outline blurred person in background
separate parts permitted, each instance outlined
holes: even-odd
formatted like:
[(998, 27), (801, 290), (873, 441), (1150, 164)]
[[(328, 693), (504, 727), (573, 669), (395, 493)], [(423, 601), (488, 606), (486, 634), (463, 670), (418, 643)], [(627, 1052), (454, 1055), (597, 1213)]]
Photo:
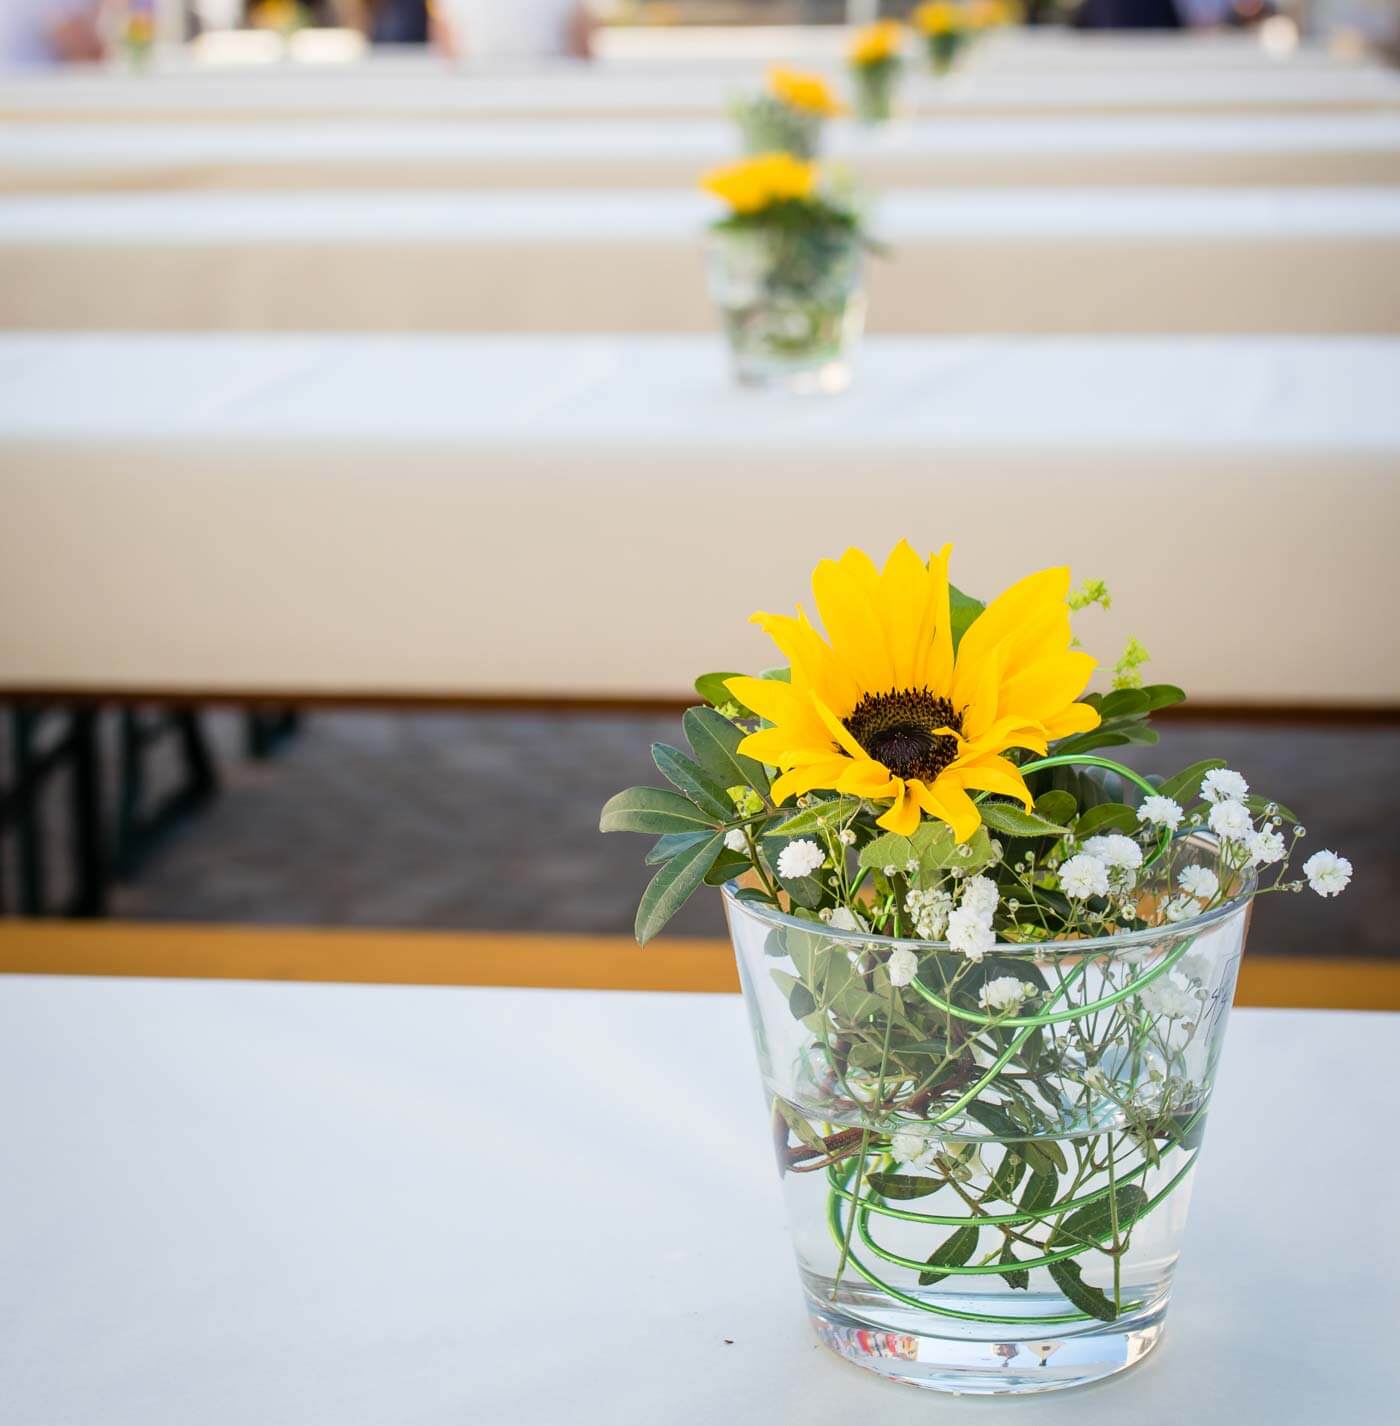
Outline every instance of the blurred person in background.
[(0, 0), (0, 67), (43, 65), (76, 62), (96, 62), (103, 57), (103, 45), (99, 20), (100, 0), (16, 0)]
[(1086, 29), (1177, 29), (1182, 27), (1182, 18), (1175, 0), (1085, 0), (1073, 18), (1075, 27)]
[(594, 20), (585, 0), (433, 0), (432, 8), (435, 32), (450, 54), (470, 58), (535, 59), (557, 57), (591, 58)]

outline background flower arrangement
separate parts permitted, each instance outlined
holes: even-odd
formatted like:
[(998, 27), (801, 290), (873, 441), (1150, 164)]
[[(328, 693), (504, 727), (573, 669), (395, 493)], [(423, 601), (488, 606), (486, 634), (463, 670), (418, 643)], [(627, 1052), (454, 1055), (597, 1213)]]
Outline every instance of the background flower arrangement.
[(771, 152), (713, 170), (702, 177), (701, 187), (727, 205), (729, 212), (711, 225), (710, 284), (722, 315), (740, 379), (753, 382), (831, 374), (844, 381), (846, 352), (863, 325), (862, 257), (876, 247), (851, 200), (824, 188), (818, 166), (785, 152)]
[(769, 71), (766, 90), (758, 95), (736, 101), (731, 107), (731, 112), (740, 130), (746, 152), (756, 154), (782, 151), (804, 159), (813, 159), (820, 152), (824, 122), (847, 111), (821, 75), (775, 66)]
[(893, 113), (894, 94), (903, 65), (902, 50), (904, 27), (897, 21), (888, 19), (875, 22), (855, 34), (848, 49), (848, 59), (855, 95), (855, 109), (859, 118), (868, 124), (887, 121)]

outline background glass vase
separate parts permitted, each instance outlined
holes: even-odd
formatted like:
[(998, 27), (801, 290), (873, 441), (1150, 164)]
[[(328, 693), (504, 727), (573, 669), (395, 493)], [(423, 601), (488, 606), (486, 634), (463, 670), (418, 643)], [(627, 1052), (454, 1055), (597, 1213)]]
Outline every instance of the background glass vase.
[(829, 392), (843, 389), (850, 381), (850, 355), (864, 328), (863, 251), (860, 238), (849, 230), (782, 228), (711, 232), (708, 254), (710, 293), (720, 309), (738, 380), (745, 385), (780, 385), (798, 392)]
[[(1192, 921), (1105, 940), (1000, 947), (975, 964), (937, 944), (831, 931), (741, 898), (731, 883), (725, 902), (774, 1130), (799, 1269), (817, 1334), (834, 1351), (875, 1371), (918, 1385), (967, 1393), (1027, 1392), (1075, 1385), (1107, 1376), (1142, 1358), (1160, 1337), (1253, 894), (1252, 880), (1233, 900)], [(888, 957), (900, 945), (916, 951), (920, 970), (913, 986), (891, 985)]]
[(899, 76), (899, 60), (892, 60), (873, 64), (852, 66), (852, 74), (855, 112), (858, 119), (865, 124), (879, 124), (887, 122), (893, 116), (895, 91)]
[(760, 95), (737, 103), (732, 112), (741, 134), (744, 151), (750, 154), (788, 152), (796, 157), (809, 160), (817, 157), (820, 150), (824, 117), (819, 113), (800, 110), (770, 95)]

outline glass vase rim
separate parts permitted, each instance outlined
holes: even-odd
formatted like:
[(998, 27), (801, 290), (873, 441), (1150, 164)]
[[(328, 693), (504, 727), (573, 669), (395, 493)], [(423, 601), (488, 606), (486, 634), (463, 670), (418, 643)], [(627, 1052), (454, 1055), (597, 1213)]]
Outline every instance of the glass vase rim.
[[(1159, 942), (1165, 937), (1192, 934), (1225, 920), (1248, 905), (1257, 893), (1258, 876), (1254, 866), (1240, 868), (1241, 889), (1226, 901), (1184, 920), (1107, 936), (1027, 942), (996, 942), (987, 952), (988, 956), (1033, 958), (1046, 955), (1060, 956), (1133, 949)], [(919, 948), (931, 953), (956, 953), (948, 941), (891, 936), (869, 931), (836, 929), (821, 921), (808, 921), (754, 901), (739, 901), (737, 880), (732, 879), (721, 886), (722, 895), (732, 906), (777, 928), (792, 927), (809, 934), (817, 933), (833, 941), (857, 947), (878, 946)], [(1212, 834), (1194, 833), (1179, 840), (1205, 847), (1218, 847), (1219, 839)]]

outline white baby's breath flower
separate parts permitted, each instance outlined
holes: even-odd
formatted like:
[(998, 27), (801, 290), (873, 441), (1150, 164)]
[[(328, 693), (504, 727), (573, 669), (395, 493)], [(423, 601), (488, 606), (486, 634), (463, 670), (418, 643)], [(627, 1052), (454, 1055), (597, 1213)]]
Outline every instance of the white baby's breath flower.
[(912, 949), (905, 947), (898, 947), (890, 953), (887, 965), (887, 969), (891, 984), (897, 987), (907, 986), (914, 980), (918, 969), (918, 957)]
[(1066, 860), (1059, 869), (1060, 885), (1065, 894), (1073, 899), (1086, 900), (1091, 897), (1107, 895), (1108, 889), (1108, 870), (1104, 863), (1094, 856), (1080, 853)]
[(888, 864), (882, 868), (883, 875), (888, 878), (892, 878), (897, 874), (898, 868), (892, 864)]
[(905, 874), (910, 877), (917, 876), (920, 869), (920, 864), (917, 858), (910, 858), (905, 865)]
[(1197, 1013), (1199, 1002), (1191, 989), (1174, 976), (1169, 974), (1161, 977), (1139, 993), (1138, 999), (1148, 1013), (1170, 1019), (1186, 1019)]
[(1115, 833), (1106, 835), (1093, 836), (1085, 840), (1082, 848), (1083, 852), (1101, 861), (1111, 869), (1124, 870), (1135, 870), (1141, 866), (1143, 858), (1141, 848), (1130, 837)]
[(748, 850), (747, 836), (742, 828), (733, 828), (724, 835), (724, 846), (732, 852), (746, 854)]
[(831, 911), (828, 922), (833, 929), (846, 932), (865, 931), (869, 929), (868, 923), (861, 917), (846, 906), (838, 906)]
[(1145, 797), (1138, 811), (1138, 817), (1141, 822), (1174, 830), (1178, 827), (1184, 814), (1181, 806), (1175, 800), (1159, 795)]
[(1168, 922), (1175, 923), (1185, 921), (1198, 914), (1201, 908), (1194, 896), (1188, 895), (1178, 895), (1167, 900), (1163, 907), (1163, 915)]
[(923, 940), (938, 940), (944, 935), (953, 901), (949, 894), (940, 890), (921, 890), (916, 888), (909, 891), (905, 901), (905, 909), (913, 919), (915, 934)]
[(1329, 850), (1321, 850), (1307, 859), (1302, 869), (1312, 890), (1320, 896), (1329, 897), (1339, 895), (1350, 882), (1353, 869), (1349, 860)]
[(856, 840), (856, 835), (855, 831), (849, 828), (842, 828), (838, 834), (838, 840), (845, 846), (851, 846), (855, 844)]
[(1197, 865), (1188, 865), (1180, 871), (1177, 878), (1178, 884), (1185, 893), (1204, 902), (1209, 902), (1219, 891), (1219, 883), (1216, 874), (1208, 868)]
[(1193, 984), (1202, 985), (1212, 977), (1211, 957), (1202, 952), (1194, 951), (1183, 956), (1176, 966)]
[(777, 870), (780, 877), (786, 880), (797, 880), (817, 870), (822, 864), (825, 854), (815, 841), (803, 838), (792, 842), (783, 848), (778, 857)]
[(989, 981), (983, 986), (979, 996), (979, 1004), (983, 1009), (996, 1013), (1017, 1009), (1035, 991), (1034, 987), (1011, 976), (1003, 976)]
[(890, 1146), (893, 1157), (904, 1166), (918, 1167), (926, 1166), (936, 1153), (937, 1146), (926, 1139), (916, 1131), (905, 1129), (895, 1132), (891, 1137)]
[(975, 962), (980, 960), (995, 944), (995, 935), (988, 921), (967, 908), (958, 908), (949, 915), (946, 934), (951, 949)]
[(1201, 795), (1206, 801), (1217, 804), (1229, 801), (1242, 802), (1249, 792), (1249, 785), (1242, 775), (1230, 769), (1213, 769), (1206, 774), (1201, 785)]
[(1209, 826), (1223, 841), (1244, 841), (1253, 831), (1252, 819), (1248, 810), (1239, 800), (1216, 801), (1209, 814)]
[(978, 875), (968, 879), (963, 886), (959, 906), (973, 912), (984, 920), (990, 922), (997, 908), (999, 897), (996, 883), (989, 877)]
[(1247, 849), (1250, 855), (1250, 861), (1252, 866), (1265, 866), (1279, 862), (1286, 854), (1286, 844), (1281, 834), (1270, 827), (1253, 833), (1245, 839)]

